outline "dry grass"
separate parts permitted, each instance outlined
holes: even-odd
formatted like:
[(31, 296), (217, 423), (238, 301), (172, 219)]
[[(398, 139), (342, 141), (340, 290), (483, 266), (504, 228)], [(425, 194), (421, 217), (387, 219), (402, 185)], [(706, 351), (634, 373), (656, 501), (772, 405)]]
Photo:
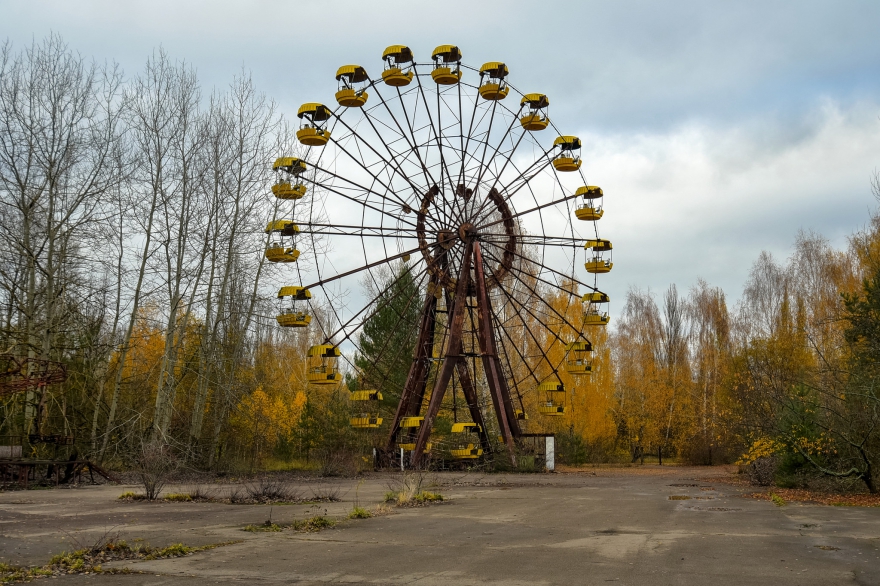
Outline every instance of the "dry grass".
[(880, 495), (860, 494), (850, 494), (828, 493), (803, 489), (784, 489), (776, 488), (771, 491), (761, 492), (755, 492), (742, 495), (746, 498), (762, 500), (769, 500), (776, 503), (775, 497), (785, 502), (797, 502), (837, 506), (849, 506), (876, 507), (880, 506)]

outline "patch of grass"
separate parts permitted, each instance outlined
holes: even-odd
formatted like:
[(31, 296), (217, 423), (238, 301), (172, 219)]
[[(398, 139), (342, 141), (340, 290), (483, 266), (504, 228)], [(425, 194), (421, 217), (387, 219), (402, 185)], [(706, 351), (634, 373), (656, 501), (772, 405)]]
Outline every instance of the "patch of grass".
[(373, 516), (371, 512), (361, 507), (354, 507), (347, 517), (350, 519), (364, 519), (369, 518)]
[(690, 496), (684, 495), (672, 495), (668, 497), (668, 500), (690, 500), (691, 498)]
[(781, 507), (786, 505), (787, 504), (785, 500), (783, 498), (776, 494), (771, 492), (769, 495), (771, 501), (777, 506)]
[(123, 493), (117, 498), (120, 500), (147, 500), (147, 496), (144, 494), (136, 493), (131, 491), (127, 491)]
[(222, 546), (241, 542), (237, 541), (226, 542), (196, 547), (187, 546), (179, 543), (158, 549), (147, 547), (131, 547), (124, 541), (109, 540), (90, 548), (85, 548), (70, 552), (63, 552), (53, 556), (45, 566), (26, 568), (0, 563), (0, 584), (27, 582), (39, 577), (75, 574), (124, 574), (139, 573), (128, 568), (116, 568), (102, 569), (100, 563), (117, 560), (134, 559), (152, 560), (163, 558), (178, 557)]
[(281, 526), (271, 522), (267, 522), (257, 525), (248, 525), (243, 528), (244, 531), (253, 532), (279, 532), (283, 529)]
[(443, 496), (440, 494), (427, 491), (422, 491), (414, 495), (412, 500), (418, 503), (440, 502), (444, 500)]
[(181, 543), (173, 544), (161, 549), (154, 550), (145, 557), (146, 560), (152, 560), (164, 558), (181, 557), (188, 555), (200, 550), (202, 548), (187, 546)]
[(191, 495), (187, 493), (169, 493), (164, 496), (164, 501), (179, 502), (190, 502), (194, 500)]
[(304, 532), (317, 532), (327, 528), (330, 528), (336, 525), (336, 521), (332, 519), (322, 516), (317, 516), (307, 519), (294, 521), (290, 526), (291, 529)]
[(385, 493), (384, 497), (384, 501), (387, 502), (394, 502), (398, 501), (400, 493), (396, 491), (389, 491)]
[(9, 565), (10, 564), (0, 563), (0, 584), (8, 584), (20, 582), (28, 582), (36, 578), (54, 575), (52, 571), (45, 568), (28, 568)]

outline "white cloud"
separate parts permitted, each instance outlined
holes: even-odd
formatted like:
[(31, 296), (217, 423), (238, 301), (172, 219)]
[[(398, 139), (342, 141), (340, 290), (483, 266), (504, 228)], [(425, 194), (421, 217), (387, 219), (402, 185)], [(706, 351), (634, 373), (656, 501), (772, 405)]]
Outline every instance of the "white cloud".
[(751, 264), (761, 250), (769, 250), (779, 257), (786, 257), (798, 228), (813, 228), (843, 247), (845, 236), (863, 224), (873, 203), (868, 179), (880, 160), (880, 109), (875, 103), (863, 103), (845, 109), (826, 99), (801, 123), (799, 132), (791, 132), (767, 119), (724, 128), (691, 123), (668, 133), (618, 134), (583, 133), (585, 164), (590, 181), (602, 186), (606, 194), (606, 215), (601, 221), (602, 235), (614, 241), (615, 269), (602, 280), (602, 287), (620, 302), (629, 285), (648, 286), (658, 292), (675, 282), (681, 291), (701, 277), (724, 288), (731, 300), (738, 297)]

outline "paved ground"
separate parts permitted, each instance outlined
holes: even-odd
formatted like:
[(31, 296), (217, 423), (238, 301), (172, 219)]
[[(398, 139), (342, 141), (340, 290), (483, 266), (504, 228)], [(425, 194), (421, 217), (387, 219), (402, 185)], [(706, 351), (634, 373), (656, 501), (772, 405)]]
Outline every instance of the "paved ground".
[[(144, 575), (64, 576), (53, 581), (73, 584), (194, 585), (226, 583), (469, 584), (540, 585), (549, 584), (792, 585), (880, 584), (880, 508), (835, 507), (801, 504), (778, 507), (769, 502), (742, 498), (740, 494), (750, 490), (722, 482), (729, 473), (719, 468), (642, 468), (571, 474), (470, 476), (446, 474), (435, 477), (449, 503), (422, 508), (398, 509), (388, 516), (350, 521), (319, 533), (247, 533), (241, 526), (267, 520), (270, 507), (197, 503), (156, 504), (119, 502), (116, 498), (126, 487), (108, 487), (0, 493), (0, 560), (20, 564), (44, 564), (51, 553), (94, 542), (109, 531), (131, 542), (137, 539), (159, 546), (181, 541), (192, 546), (241, 539), (238, 543), (183, 558), (126, 564)], [(394, 477), (376, 476), (364, 481), (311, 482), (303, 485), (305, 494), (338, 488), (344, 502), (323, 506), (274, 506), (270, 515), (282, 523), (320, 513), (343, 517), (357, 499), (363, 507), (378, 504)], [(690, 496), (689, 500), (669, 500), (671, 495)]]

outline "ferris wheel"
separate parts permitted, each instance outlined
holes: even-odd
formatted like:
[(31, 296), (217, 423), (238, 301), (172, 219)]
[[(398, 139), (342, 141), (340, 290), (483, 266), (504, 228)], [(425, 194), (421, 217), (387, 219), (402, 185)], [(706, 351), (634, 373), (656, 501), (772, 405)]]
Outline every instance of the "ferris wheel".
[[(298, 152), (275, 160), (276, 182), (272, 189), (281, 210), (267, 226), (266, 260), (291, 266), (278, 293), (280, 327), (319, 328), (323, 343), (309, 348), (309, 384), (334, 385), (343, 381), (341, 360), (348, 360), (359, 383), (349, 397), (361, 407), (350, 425), (362, 429), (379, 429), (388, 450), (408, 450), (416, 467), (432, 449), (454, 459), (477, 459), (499, 449), (515, 460), (515, 444), (529, 425), (540, 426), (540, 416), (559, 417), (569, 409), (561, 373), (584, 378), (592, 371), (590, 327), (608, 324), (607, 295), (598, 289), (597, 277), (612, 270), (611, 242), (599, 237), (598, 224), (604, 213), (602, 189), (587, 183), (581, 165), (579, 137), (562, 134), (549, 117), (550, 98), (540, 93), (523, 93), (510, 83), (507, 65), (489, 61), (478, 69), (464, 65), (459, 47), (445, 44), (434, 49), (431, 62), (417, 62), (408, 46), (394, 45), (384, 50), (381, 76), (371, 76), (361, 65), (345, 65), (336, 72), (338, 87), (333, 103), (308, 102), (299, 108)], [(363, 348), (364, 327), (378, 315), (390, 316), (389, 332), (412, 331), (405, 348), (394, 335)], [(445, 446), (430, 441), (433, 427), (439, 414), (452, 421)], [(405, 380), (388, 386), (393, 360), (404, 363)], [(335, 302), (341, 288), (369, 292), (346, 304)], [(354, 360), (340, 352), (345, 343), (356, 349)], [(554, 343), (565, 349), (557, 356), (547, 350)], [(315, 319), (319, 299), (324, 320)], [(382, 413), (379, 405), (397, 405)], [(586, 276), (579, 267), (582, 254)]]

